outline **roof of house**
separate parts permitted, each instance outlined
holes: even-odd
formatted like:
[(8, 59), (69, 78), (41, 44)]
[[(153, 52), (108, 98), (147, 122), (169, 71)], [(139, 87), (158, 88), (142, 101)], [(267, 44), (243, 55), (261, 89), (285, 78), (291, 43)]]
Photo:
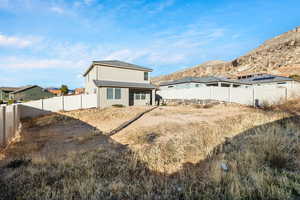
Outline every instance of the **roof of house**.
[(17, 90), (21, 88), (13, 87), (0, 87), (0, 90), (8, 92), (12, 92)]
[(189, 83), (193, 82), (198, 83), (207, 83), (222, 82), (239, 83), (241, 82), (239, 80), (229, 79), (221, 77), (207, 76), (203, 76), (205, 77), (186, 77), (182, 79), (166, 82), (161, 83), (160, 86), (164, 86), (178, 84), (185, 83)]
[(28, 85), (30, 86), (25, 86), (18, 89), (12, 92), (11, 93), (11, 94), (15, 94), (29, 89), (36, 87), (39, 87), (36, 85)]
[(153, 71), (152, 69), (144, 67), (139, 66), (134, 64), (128, 63), (122, 61), (114, 60), (108, 60), (104, 61), (93, 61), (91, 65), (86, 71), (83, 76), (86, 76), (92, 68), (96, 65), (101, 65), (106, 66), (119, 68), (130, 69), (144, 71), (149, 72)]
[(141, 88), (150, 89), (154, 89), (157, 87), (153, 85), (148, 83), (138, 83), (124, 82), (108, 81), (94, 80), (95, 85), (98, 87), (112, 87), (129, 88)]
[(262, 74), (264, 75), (249, 77), (251, 78), (239, 79), (240, 82), (245, 83), (251, 84), (264, 83), (276, 82), (287, 81), (293, 81), (293, 79), (288, 77), (274, 75), (268, 74)]

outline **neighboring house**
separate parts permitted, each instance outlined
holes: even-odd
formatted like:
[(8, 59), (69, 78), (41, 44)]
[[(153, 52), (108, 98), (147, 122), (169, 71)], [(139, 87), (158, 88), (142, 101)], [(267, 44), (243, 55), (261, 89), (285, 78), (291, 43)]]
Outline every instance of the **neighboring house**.
[(247, 83), (243, 83), (237, 80), (235, 80), (219, 77), (209, 76), (205, 76), (203, 77), (187, 77), (182, 79), (166, 82), (161, 83), (159, 88), (160, 90), (173, 89), (189, 88), (200, 87), (209, 87), (213, 86), (218, 87), (246, 87), (251, 85)]
[(85, 89), (83, 88), (76, 88), (75, 91), (75, 95), (84, 94), (85, 93)]
[(249, 74), (251, 75), (242, 76), (238, 76), (237, 79), (239, 81), (242, 83), (250, 84), (255, 87), (263, 86), (280, 87), (284, 87), (291, 88), (295, 86), (293, 85), (299, 84), (299, 82), (294, 80), (294, 79), (288, 77), (280, 76), (269, 74)]
[(0, 87), (0, 101), (8, 101), (9, 99), (9, 93), (13, 92), (19, 89), (20, 88), (12, 87)]
[(115, 104), (119, 104), (127, 106), (138, 105), (154, 105), (155, 99), (155, 86), (150, 83), (150, 75), (151, 69), (120, 61), (112, 60), (114, 61), (94, 61), (84, 74), (85, 80), (85, 94), (98, 94), (98, 99), (99, 107), (105, 107), (110, 106)]
[(75, 90), (73, 90), (69, 89), (67, 95), (74, 95), (75, 94)]
[(279, 76), (268, 74), (251, 74), (253, 75), (248, 75), (237, 77), (237, 79), (231, 79), (220, 77), (209, 76), (203, 77), (188, 77), (178, 80), (166, 82), (161, 83), (159, 88), (160, 90), (173, 89), (187, 88), (200, 87), (209, 87), (213, 86), (218, 87), (237, 87), (246, 88), (263, 86), (280, 87), (293, 87), (294, 85), (299, 83), (288, 77)]
[(31, 85), (33, 86), (26, 86), (14, 91), (9, 94), (9, 98), (18, 101), (26, 101), (37, 100), (47, 98), (54, 97), (55, 95), (40, 87), (36, 85)]
[(46, 88), (47, 91), (57, 96), (61, 96), (61, 90), (58, 88)]

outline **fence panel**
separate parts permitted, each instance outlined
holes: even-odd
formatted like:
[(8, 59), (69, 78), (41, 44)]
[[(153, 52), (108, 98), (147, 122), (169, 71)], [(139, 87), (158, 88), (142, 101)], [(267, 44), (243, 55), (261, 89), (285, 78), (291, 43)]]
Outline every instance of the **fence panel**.
[(4, 139), (7, 141), (12, 141), (10, 140), (14, 137), (15, 131), (15, 125), (14, 106), (12, 105), (8, 106), (6, 106), (6, 118), (5, 123), (6, 121), (5, 128), (6, 128), (5, 133), (6, 138)]
[(97, 103), (98, 99), (97, 98), (97, 94), (88, 94), (90, 95), (83, 94), (82, 97), (82, 105), (83, 109), (90, 108), (95, 108), (97, 107)]
[(83, 108), (82, 107), (82, 96), (80, 95), (75, 95), (73, 96), (66, 96), (62, 97), (65, 99), (63, 100), (64, 106), (64, 110), (67, 111), (75, 110)]
[(231, 102), (236, 103), (248, 105), (253, 105), (253, 89), (251, 88), (231, 88), (230, 95), (231, 96), (230, 99)]
[(212, 95), (211, 99), (217, 100), (220, 101), (228, 101), (230, 100), (229, 91), (230, 88), (228, 87), (211, 87), (212, 91)]
[(287, 96), (287, 88), (280, 88), (262, 87), (256, 87), (254, 93), (254, 99), (259, 101), (259, 103), (260, 105), (264, 103), (265, 102), (271, 104), (278, 103), (281, 101), (286, 100)]
[(282, 100), (285, 100), (293, 95), (298, 94), (300, 90), (300, 88), (287, 88), (271, 87), (265, 86), (263, 87), (245, 88), (217, 87), (189, 88), (173, 89), (163, 90), (156, 92), (164, 99), (201, 99), (199, 100), (208, 99), (222, 101), (238, 103), (248, 105), (254, 105), (255, 101), (260, 105), (265, 102), (272, 104), (277, 103)]
[(4, 147), (5, 143), (5, 121), (6, 111), (6, 107), (2, 106), (4, 107), (0, 107), (0, 147)]
[(64, 104), (63, 106), (63, 101), (62, 97), (52, 97), (54, 98), (44, 99), (43, 102), (43, 110), (48, 111), (56, 112), (62, 110), (63, 110)]

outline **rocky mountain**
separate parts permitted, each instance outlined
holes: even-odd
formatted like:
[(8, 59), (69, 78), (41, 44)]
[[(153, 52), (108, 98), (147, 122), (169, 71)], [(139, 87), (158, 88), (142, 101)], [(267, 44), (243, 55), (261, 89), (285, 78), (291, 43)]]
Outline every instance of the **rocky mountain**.
[(210, 75), (233, 77), (239, 75), (255, 73), (268, 73), (287, 76), (294, 75), (300, 75), (300, 27), (295, 28), (295, 29), (278, 36), (267, 41), (257, 48), (251, 51), (245, 55), (235, 59), (229, 62), (221, 61), (211, 61), (167, 75), (152, 78), (153, 83), (159, 84), (160, 82), (172, 80), (190, 76), (195, 77)]

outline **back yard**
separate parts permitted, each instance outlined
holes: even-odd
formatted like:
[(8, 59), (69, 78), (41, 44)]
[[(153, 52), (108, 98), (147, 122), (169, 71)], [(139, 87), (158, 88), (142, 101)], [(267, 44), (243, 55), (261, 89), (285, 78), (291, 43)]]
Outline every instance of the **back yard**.
[(300, 137), (298, 113), (300, 107), (297, 100), (283, 105), (261, 109), (255, 109), (243, 106), (230, 104), (220, 104), (211, 106), (189, 105), (166, 106), (158, 107), (115, 135), (108, 137), (108, 132), (150, 107), (113, 107), (101, 110), (95, 109), (54, 114), (24, 122), (23, 129), (20, 140), (12, 145), (2, 153), (0, 160), (0, 199), (200, 199), (297, 199), (300, 194), (300, 154), (299, 141)]

